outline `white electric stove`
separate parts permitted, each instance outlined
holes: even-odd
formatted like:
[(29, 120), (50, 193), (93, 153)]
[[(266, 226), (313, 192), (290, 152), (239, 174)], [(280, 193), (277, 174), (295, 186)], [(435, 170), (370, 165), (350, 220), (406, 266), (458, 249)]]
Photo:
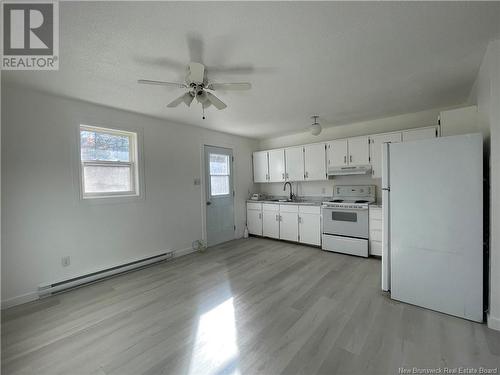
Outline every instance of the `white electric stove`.
[(324, 250), (365, 257), (368, 257), (368, 242), (369, 237), (368, 216), (368, 212), (369, 204), (375, 202), (375, 185), (341, 185), (334, 188), (333, 199), (322, 203), (322, 249)]

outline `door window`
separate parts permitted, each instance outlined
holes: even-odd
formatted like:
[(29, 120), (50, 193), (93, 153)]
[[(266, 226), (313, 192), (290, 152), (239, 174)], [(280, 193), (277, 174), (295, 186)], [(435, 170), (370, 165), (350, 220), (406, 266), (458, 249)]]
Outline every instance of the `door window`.
[(354, 222), (358, 221), (357, 220), (357, 213), (353, 212), (336, 211), (332, 211), (332, 220), (335, 221)]
[(230, 156), (223, 154), (210, 153), (209, 158), (210, 189), (210, 195), (215, 197), (219, 196), (226, 196), (230, 194)]

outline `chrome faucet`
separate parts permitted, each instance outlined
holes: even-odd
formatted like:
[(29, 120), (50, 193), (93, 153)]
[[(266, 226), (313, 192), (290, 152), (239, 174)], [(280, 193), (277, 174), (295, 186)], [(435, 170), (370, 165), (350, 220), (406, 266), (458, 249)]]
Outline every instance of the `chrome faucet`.
[(294, 198), (292, 191), (292, 186), (291, 182), (287, 181), (288, 182), (285, 182), (283, 189), (283, 191), (287, 191), (286, 190), (287, 183), (290, 187), (290, 192), (289, 199), (290, 201), (293, 200), (293, 196)]

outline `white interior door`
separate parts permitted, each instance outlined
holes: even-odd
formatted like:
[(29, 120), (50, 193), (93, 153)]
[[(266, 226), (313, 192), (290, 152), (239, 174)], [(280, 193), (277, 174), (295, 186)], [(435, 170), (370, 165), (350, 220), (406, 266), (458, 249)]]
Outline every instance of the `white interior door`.
[(205, 146), (205, 159), (206, 219), (207, 242), (208, 246), (211, 246), (234, 239), (235, 234), (234, 215), (234, 206), (232, 149), (209, 146)]
[(321, 143), (319, 144), (312, 144), (304, 146), (304, 165), (305, 179), (309, 181), (312, 180), (327, 180), (326, 169), (326, 155), (325, 144)]
[(395, 299), (475, 321), (483, 321), (483, 273), (483, 230), (482, 135), (476, 134), (463, 136), (447, 137), (390, 145), (390, 208), (391, 296)]
[(281, 182), (285, 181), (285, 162), (284, 149), (279, 149), (277, 150), (272, 150), (268, 151), (269, 165), (269, 182)]
[(344, 166), (348, 164), (347, 157), (347, 139), (343, 139), (332, 141), (328, 143), (328, 166), (333, 167)]

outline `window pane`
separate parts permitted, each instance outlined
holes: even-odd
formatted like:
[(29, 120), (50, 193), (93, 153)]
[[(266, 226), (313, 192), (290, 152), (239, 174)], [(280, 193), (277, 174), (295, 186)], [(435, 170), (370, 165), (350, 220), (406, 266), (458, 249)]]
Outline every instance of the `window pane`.
[(210, 175), (228, 175), (230, 174), (229, 159), (229, 155), (217, 154), (210, 154)]
[(211, 176), (211, 194), (212, 196), (223, 195), (228, 195), (229, 193), (229, 176)]
[(127, 192), (132, 190), (131, 181), (131, 167), (127, 166), (84, 166), (84, 189), (85, 193), (99, 193), (103, 192), (107, 193), (112, 192)]
[(103, 161), (130, 161), (130, 137), (123, 135), (118, 135), (95, 131), (81, 130), (81, 159), (84, 161), (90, 161), (94, 160)]

